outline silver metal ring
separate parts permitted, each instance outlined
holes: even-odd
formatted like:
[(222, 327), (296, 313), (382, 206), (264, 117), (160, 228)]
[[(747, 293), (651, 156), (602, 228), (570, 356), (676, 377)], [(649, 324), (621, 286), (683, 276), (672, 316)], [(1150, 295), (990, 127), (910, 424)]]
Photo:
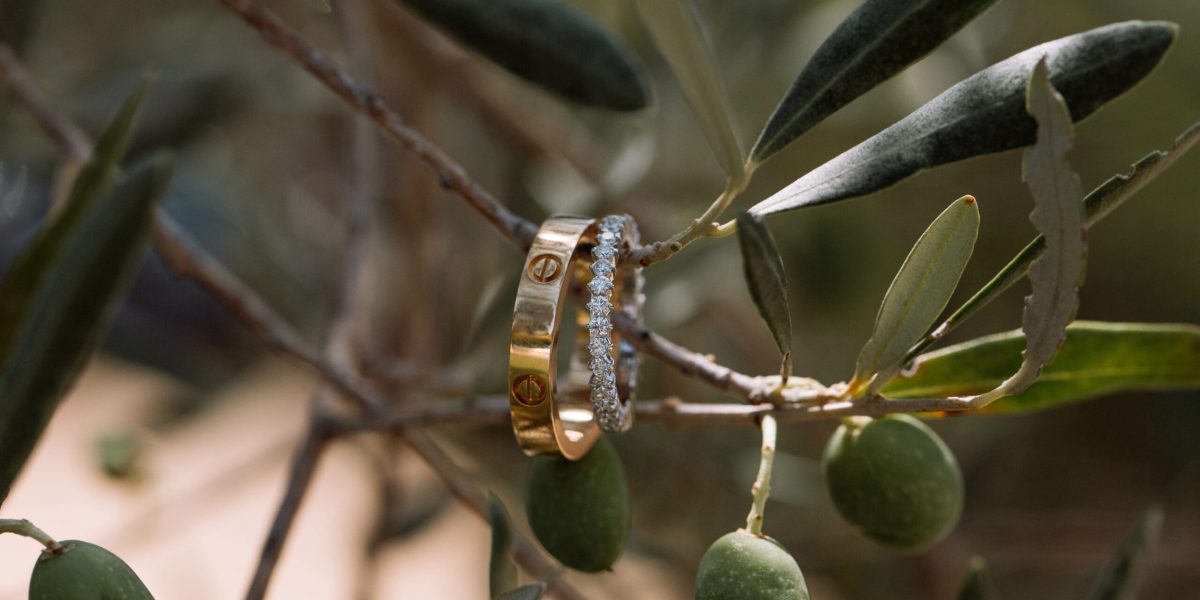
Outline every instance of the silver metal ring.
[(592, 279), (587, 285), (592, 295), (587, 304), (589, 315), (589, 338), (588, 342), (591, 398), (596, 421), (602, 430), (612, 432), (626, 431), (632, 426), (633, 418), (632, 402), (640, 360), (635, 347), (612, 331), (611, 314), (615, 294), (618, 309), (640, 323), (644, 296), (642, 292), (643, 279), (640, 268), (635, 265), (617, 265), (617, 257), (622, 246), (631, 247), (639, 242), (638, 231), (632, 217), (625, 215), (612, 215), (601, 219), (592, 254)]

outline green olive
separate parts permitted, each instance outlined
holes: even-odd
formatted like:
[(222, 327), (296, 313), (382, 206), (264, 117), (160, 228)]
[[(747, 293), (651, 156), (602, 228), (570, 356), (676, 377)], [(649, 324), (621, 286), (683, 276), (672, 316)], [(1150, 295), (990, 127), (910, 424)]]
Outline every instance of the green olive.
[(810, 596), (801, 570), (794, 559), (783, 546), (770, 537), (753, 535), (744, 530), (739, 530), (723, 536), (711, 545), (701, 561), (697, 575), (695, 600), (808, 600)]
[(961, 514), (964, 492), (961, 471), (953, 454), (940, 438), (923, 423), (907, 415), (893, 415), (882, 419), (842, 426), (834, 433), (825, 450), (822, 467), (833, 502), (842, 516), (872, 540), (897, 549), (915, 551), (925, 548), (943, 538), (953, 527)]
[(109, 551), (93, 544), (76, 540), (61, 541), (65, 551), (60, 554), (42, 553), (35, 564), (31, 577), (28, 596), (30, 600), (153, 600), (153, 596), (127, 563)]
[(615, 448), (602, 437), (585, 456), (577, 461), (569, 461), (559, 457), (539, 456), (533, 460), (527, 490), (527, 516), (534, 534), (548, 552), (566, 566), (585, 572), (598, 572), (608, 569), (622, 553), (630, 528), (629, 494), (623, 467)]

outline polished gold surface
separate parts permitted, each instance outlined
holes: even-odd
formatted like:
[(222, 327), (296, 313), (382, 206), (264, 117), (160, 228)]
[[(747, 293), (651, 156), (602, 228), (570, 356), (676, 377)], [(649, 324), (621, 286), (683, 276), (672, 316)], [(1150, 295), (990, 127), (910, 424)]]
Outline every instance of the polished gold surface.
[(600, 434), (594, 420), (587, 387), (589, 374), (582, 350), (587, 344), (586, 312), (572, 320), (577, 328), (576, 343), (564, 385), (559, 390), (557, 374), (557, 342), (568, 286), (587, 283), (590, 261), (580, 249), (589, 245), (594, 219), (555, 216), (543, 224), (529, 251), (518, 288), (510, 344), (509, 385), (512, 423), (519, 445), (527, 455), (555, 453), (572, 460), (580, 458), (589, 450)]

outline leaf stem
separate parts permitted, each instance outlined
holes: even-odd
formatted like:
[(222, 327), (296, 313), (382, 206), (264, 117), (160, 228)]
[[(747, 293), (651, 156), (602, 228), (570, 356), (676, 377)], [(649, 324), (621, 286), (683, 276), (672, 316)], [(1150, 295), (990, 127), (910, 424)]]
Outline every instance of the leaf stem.
[(762, 418), (760, 427), (762, 432), (762, 444), (760, 464), (756, 479), (752, 487), (752, 506), (747, 518), (746, 530), (750, 533), (757, 536), (762, 536), (762, 526), (764, 517), (765, 505), (770, 493), (770, 484), (776, 447), (776, 436), (777, 428), (775, 419), (771, 415), (767, 415)]
[(28, 537), (37, 541), (44, 546), (47, 552), (57, 554), (62, 553), (63, 548), (58, 542), (45, 532), (34, 525), (28, 519), (0, 519), (0, 534), (7, 533), (11, 533)]
[(739, 177), (728, 177), (724, 190), (710, 206), (686, 228), (664, 241), (660, 241), (632, 250), (627, 258), (636, 262), (644, 267), (670, 258), (691, 243), (703, 237), (725, 237), (736, 232), (736, 222), (721, 224), (716, 222), (736, 197), (743, 192), (749, 182), (749, 172)]

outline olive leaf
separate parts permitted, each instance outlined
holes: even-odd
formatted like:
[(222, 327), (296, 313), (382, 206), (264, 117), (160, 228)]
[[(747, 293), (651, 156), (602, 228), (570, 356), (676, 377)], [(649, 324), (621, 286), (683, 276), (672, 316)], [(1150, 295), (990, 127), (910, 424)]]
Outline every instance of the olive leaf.
[(956, 598), (960, 600), (987, 600), (995, 598), (994, 586), (991, 579), (991, 575), (985, 559), (980, 556), (975, 556), (970, 559)]
[(902, 120), (828, 162), (753, 207), (750, 212), (760, 216), (864, 195), (894, 184), (920, 170), (979, 155), (1025, 146), (1035, 142), (1036, 124), (1023, 108), (1027, 76), (1038, 61), (1045, 57), (1051, 81), (1066, 99), (1073, 119), (1079, 121), (1136, 84), (1153, 69), (1174, 40), (1177, 26), (1166, 22), (1130, 21), (1109, 25), (1042, 44), (996, 64), (960, 82)]
[(787, 292), (786, 274), (781, 256), (771, 233), (762, 220), (743, 211), (737, 218), (739, 240), (743, 261), (744, 274), (752, 297), (760, 314), (768, 326), (783, 358), (785, 372), (789, 363), (791, 351), (791, 323)]
[(581, 104), (622, 111), (638, 110), (648, 105), (650, 96), (648, 85), (642, 68), (630, 51), (611, 34), (578, 9), (561, 0), (397, 0), (490, 60), (518, 76)]
[[(64, 212), (44, 230), (18, 258), (0, 286), (0, 499), (2, 503), (56, 408), (95, 347), (118, 302), (130, 284), (144, 250), (156, 200), (164, 193), (173, 162), (168, 154), (156, 154), (131, 170), (109, 194), (97, 195), (94, 187), (75, 188)], [(113, 163), (114, 156), (98, 152), (91, 167)]]
[(975, 199), (968, 195), (956, 200), (935, 219), (917, 241), (901, 266), (885, 295), (878, 313), (872, 335), (860, 352), (851, 386), (852, 393), (857, 393), (874, 380), (876, 385), (881, 385), (894, 373), (905, 353), (928, 329), (946, 306), (972, 253), (979, 226), (979, 211)]
[(493, 600), (540, 600), (545, 593), (547, 587), (544, 582), (539, 581), (531, 584), (527, 584), (494, 597)]
[[(1177, 137), (1172, 147), (1166, 151), (1153, 151), (1132, 165), (1128, 173), (1115, 175), (1089, 193), (1083, 200), (1086, 224), (1090, 227), (1101, 220), (1152, 181), (1171, 166), (1200, 140), (1200, 123), (1196, 123)], [(1046, 237), (1039, 235), (1027, 245), (990, 280), (936, 328), (934, 334), (925, 338), (909, 351), (908, 358), (914, 357), (935, 341), (942, 337), (998, 296), (1027, 274), (1030, 266), (1046, 249)]]
[[(1067, 328), (1066, 339), (1052, 363), (1046, 366), (1038, 380), (1021, 393), (999, 399), (982, 410), (987, 413), (1009, 413), (1028, 412), (1062, 406), (1110, 394), (1135, 391), (1200, 389), (1200, 326), (1184, 324), (1115, 323), (1076, 321)], [(913, 398), (969, 396), (983, 393), (999, 385), (1020, 366), (1026, 341), (1020, 329), (980, 338), (921, 355), (911, 368), (882, 386), (882, 393), (891, 398)]]
[(740, 183), (743, 177), (742, 149), (734, 128), (729, 99), (716, 70), (710, 47), (705, 38), (703, 29), (688, 0), (638, 0), (638, 8), (656, 44), (675, 74), (686, 98), (700, 124), (703, 133), (721, 166), (733, 182)]
[(751, 161), (762, 163), (831, 114), (926, 55), (993, 4), (997, 0), (866, 0), (838, 26), (836, 30), (822, 43), (769, 118), (751, 152)]
[(1101, 575), (1089, 597), (1092, 600), (1134, 600), (1138, 580), (1145, 568), (1145, 557), (1151, 547), (1156, 543), (1162, 528), (1163, 514), (1161, 507), (1153, 506), (1144, 513), (1134, 531), (1121, 544), (1111, 562)]
[(499, 596), (503, 591), (512, 589), (518, 583), (516, 567), (510, 559), (510, 555), (512, 543), (512, 533), (510, 519), (508, 513), (500, 499), (489, 492), (487, 504), (487, 515), (492, 534), (489, 567), (489, 585), (491, 597)]
[(1004, 395), (1018, 393), (1028, 387), (1036, 380), (1044, 365), (1051, 361), (1065, 339), (1067, 327), (1074, 318), (1079, 304), (1078, 290), (1083, 283), (1086, 261), (1086, 229), (1080, 180), (1066, 159), (1074, 143), (1070, 114), (1066, 103), (1050, 83), (1044, 61), (1039, 61), (1029, 77), (1027, 108), (1038, 124), (1037, 143), (1023, 153), (1022, 174), (1033, 195), (1035, 206), (1029, 218), (1045, 240), (1045, 252), (1028, 268), (1032, 290), (1026, 301), (1022, 324), (1027, 343), (1020, 368), (997, 388), (969, 400), (976, 407), (985, 405)]

